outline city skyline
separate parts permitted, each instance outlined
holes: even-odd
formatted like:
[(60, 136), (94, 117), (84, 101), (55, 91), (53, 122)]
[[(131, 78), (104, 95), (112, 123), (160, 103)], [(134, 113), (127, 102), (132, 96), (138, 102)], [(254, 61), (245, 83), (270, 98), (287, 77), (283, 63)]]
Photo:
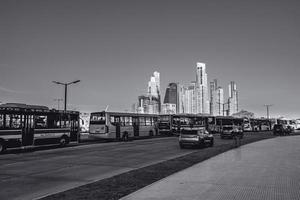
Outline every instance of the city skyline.
[(177, 1), (128, 1), (124, 2), (112, 1), (56, 1), (12, 1), (2, 0), (0, 4), (0, 22), (2, 29), (0, 36), (1, 45), (0, 50), (0, 101), (4, 103), (11, 102), (44, 105), (51, 107), (57, 107), (56, 99), (63, 98), (63, 88), (55, 86), (52, 81), (67, 81), (81, 80), (81, 82), (68, 88), (68, 98), (69, 108), (74, 108), (86, 112), (104, 110), (109, 104), (109, 109), (122, 111), (128, 109), (140, 94), (144, 94), (149, 75), (158, 70), (161, 75), (161, 93), (162, 98), (168, 83), (177, 82), (187, 85), (193, 77), (195, 62), (207, 63), (208, 82), (213, 80), (209, 78), (217, 78), (225, 90), (223, 94), (227, 94), (226, 84), (233, 80), (238, 84), (238, 89), (243, 92), (238, 96), (240, 103), (239, 110), (243, 109), (254, 113), (258, 116), (266, 116), (265, 104), (271, 104), (270, 117), (280, 116), (300, 118), (299, 104), (300, 100), (299, 87), (300, 59), (299, 18), (299, 1), (272, 1), (247, 1), (243, 2), (235, 1), (191, 1), (187, 2)]

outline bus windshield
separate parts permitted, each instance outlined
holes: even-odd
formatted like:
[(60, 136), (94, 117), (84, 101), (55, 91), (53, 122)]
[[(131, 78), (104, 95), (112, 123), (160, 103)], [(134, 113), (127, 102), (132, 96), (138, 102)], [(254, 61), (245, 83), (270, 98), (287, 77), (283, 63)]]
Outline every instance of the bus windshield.
[(99, 113), (95, 114), (91, 114), (90, 123), (91, 124), (105, 124), (106, 119), (105, 117), (105, 113)]
[(159, 119), (160, 121), (161, 122), (169, 122), (170, 120), (170, 116), (168, 115), (162, 115), (162, 117), (161, 115)]
[(223, 119), (222, 124), (223, 125), (233, 125), (233, 121), (230, 119)]

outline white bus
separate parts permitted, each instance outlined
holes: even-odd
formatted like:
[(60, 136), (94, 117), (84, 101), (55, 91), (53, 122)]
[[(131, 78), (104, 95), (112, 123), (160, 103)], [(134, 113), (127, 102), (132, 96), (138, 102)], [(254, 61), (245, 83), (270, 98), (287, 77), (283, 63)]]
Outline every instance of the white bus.
[(157, 123), (158, 115), (152, 114), (123, 113), (119, 112), (108, 112), (102, 111), (104, 112), (95, 112), (91, 113), (90, 119), (89, 136), (92, 138), (97, 138), (115, 140), (122, 140), (126, 141), (130, 138), (134, 138), (150, 136), (158, 135)]

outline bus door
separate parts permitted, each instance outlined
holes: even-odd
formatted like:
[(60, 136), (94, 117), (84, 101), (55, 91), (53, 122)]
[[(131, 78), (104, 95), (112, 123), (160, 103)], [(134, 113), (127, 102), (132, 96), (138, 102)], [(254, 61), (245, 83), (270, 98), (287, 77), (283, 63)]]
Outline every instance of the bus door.
[(120, 117), (119, 116), (115, 116), (115, 120), (116, 134), (116, 138), (117, 140), (121, 138), (121, 124)]
[(24, 115), (23, 127), (22, 136), (22, 145), (25, 146), (29, 145), (33, 145), (34, 135), (34, 116), (32, 115)]
[(134, 136), (139, 136), (139, 118), (137, 117), (132, 117), (133, 124)]
[(71, 125), (70, 140), (73, 141), (78, 141), (79, 139), (79, 127), (78, 116), (76, 115), (71, 115)]
[(121, 129), (120, 122), (119, 122), (117, 123), (116, 124), (116, 139), (120, 139), (121, 135)]

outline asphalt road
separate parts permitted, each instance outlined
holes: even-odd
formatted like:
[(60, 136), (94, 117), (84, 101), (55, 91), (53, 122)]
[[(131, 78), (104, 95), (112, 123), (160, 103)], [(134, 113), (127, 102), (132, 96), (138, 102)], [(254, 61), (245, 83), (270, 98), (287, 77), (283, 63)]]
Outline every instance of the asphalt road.
[(106, 178), (138, 168), (142, 167), (187, 154), (198, 150), (196, 149), (180, 149), (177, 138), (173, 137), (167, 138), (160, 138), (141, 140), (126, 142), (103, 143), (77, 146), (66, 148), (51, 149), (40, 151), (11, 153), (0, 155), (0, 199), (35, 199), (82, 185)]

